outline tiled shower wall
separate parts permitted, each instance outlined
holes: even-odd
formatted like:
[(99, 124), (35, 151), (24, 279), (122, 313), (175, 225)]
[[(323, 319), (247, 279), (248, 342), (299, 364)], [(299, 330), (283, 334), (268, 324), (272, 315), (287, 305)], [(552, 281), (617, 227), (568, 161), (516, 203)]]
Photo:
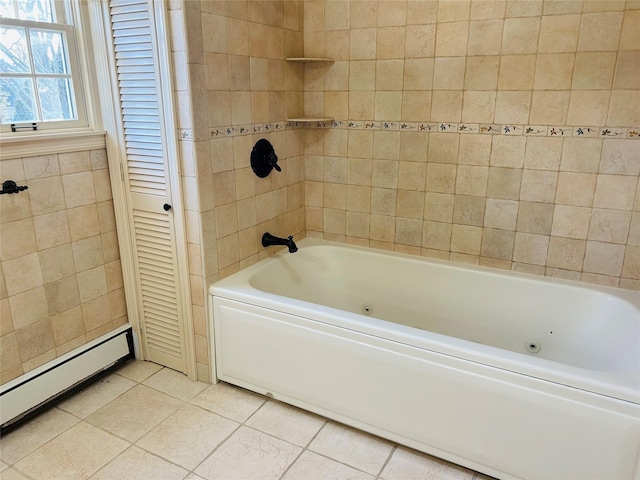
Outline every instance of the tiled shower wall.
[(635, 289), (640, 288), (640, 197), (637, 193), (640, 164), (640, 141), (637, 137), (640, 125), (640, 1), (525, 0), (363, 1), (308, 0), (304, 2), (304, 55), (334, 57), (335, 63), (306, 65), (304, 81), (304, 112), (309, 116), (333, 116), (337, 122), (330, 127), (304, 130), (306, 235), (422, 255)]
[[(288, 115), (300, 115), (302, 103), (302, 66), (285, 62), (285, 57), (302, 55), (302, 5), (298, 0), (238, 1), (175, 1), (169, 3), (172, 38), (172, 49), (179, 118), (183, 189), (185, 200), (198, 378), (209, 381), (209, 352), (206, 304), (206, 288), (216, 280), (239, 270), (274, 252), (261, 246), (260, 239), (265, 230), (280, 236), (294, 235), (298, 238), (304, 235), (304, 161), (302, 149), (302, 129), (276, 129)], [(262, 179), (255, 176), (250, 167), (250, 155), (255, 141), (266, 137), (274, 146), (282, 170)]]
[(8, 160), (0, 162), (0, 175), (3, 180), (13, 179), (19, 185), (27, 185), (28, 189), (17, 194), (0, 196), (0, 228), (3, 234), (0, 249), (0, 358), (1, 384), (9, 381), (94, 339), (127, 322), (127, 317), (106, 151), (95, 150)]

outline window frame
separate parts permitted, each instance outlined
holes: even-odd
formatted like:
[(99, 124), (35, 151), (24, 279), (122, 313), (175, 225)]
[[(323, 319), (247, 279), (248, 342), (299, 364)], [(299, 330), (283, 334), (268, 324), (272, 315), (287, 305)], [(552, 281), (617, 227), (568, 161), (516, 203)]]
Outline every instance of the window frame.
[(43, 154), (50, 152), (75, 151), (81, 145), (85, 148), (104, 148), (105, 145), (100, 106), (98, 98), (98, 84), (94, 59), (89, 8), (87, 0), (54, 0), (55, 17), (56, 23), (1, 18), (3, 25), (37, 24), (39, 28), (54, 30), (67, 30), (67, 45), (70, 68), (74, 74), (73, 79), (73, 94), (78, 116), (78, 120), (38, 122), (38, 130), (20, 130), (12, 133), (10, 124), (0, 125), (0, 159)]

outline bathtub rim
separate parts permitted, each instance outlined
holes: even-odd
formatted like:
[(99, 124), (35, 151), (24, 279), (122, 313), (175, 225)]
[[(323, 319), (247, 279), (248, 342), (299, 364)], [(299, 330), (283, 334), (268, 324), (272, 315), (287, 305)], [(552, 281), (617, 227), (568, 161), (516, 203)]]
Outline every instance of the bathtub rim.
[[(249, 282), (252, 276), (270, 263), (290, 254), (285, 249), (209, 286), (209, 295), (260, 306), (278, 312), (291, 314), (380, 338), (388, 339), (409, 346), (523, 375), (529, 376), (561, 385), (640, 405), (640, 368), (621, 373), (593, 370), (566, 364), (526, 354), (503, 349), (359, 314), (272, 293), (252, 287)], [(616, 297), (640, 311), (640, 292), (518, 272), (399, 253), (310, 238), (298, 241), (298, 247), (326, 246), (349, 249), (376, 255), (398, 257), (422, 263), (435, 264), (458, 270), (471, 270), (493, 275), (520, 278), (531, 281), (561, 285), (585, 289)], [(211, 334), (211, 356), (215, 359), (215, 341)], [(212, 361), (212, 379), (216, 378), (215, 361)]]

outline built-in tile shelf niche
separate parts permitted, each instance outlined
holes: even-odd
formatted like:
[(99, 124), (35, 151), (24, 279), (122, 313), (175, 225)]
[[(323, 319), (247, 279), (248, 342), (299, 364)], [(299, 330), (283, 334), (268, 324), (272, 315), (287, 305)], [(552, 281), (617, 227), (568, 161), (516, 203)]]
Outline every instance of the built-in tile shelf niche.
[[(336, 60), (332, 58), (320, 57), (290, 57), (284, 59), (289, 62), (302, 63), (324, 62), (327, 63), (333, 62)], [(332, 121), (335, 119), (332, 117), (301, 117), (297, 118), (286, 118), (287, 121), (292, 122), (325, 122)]]

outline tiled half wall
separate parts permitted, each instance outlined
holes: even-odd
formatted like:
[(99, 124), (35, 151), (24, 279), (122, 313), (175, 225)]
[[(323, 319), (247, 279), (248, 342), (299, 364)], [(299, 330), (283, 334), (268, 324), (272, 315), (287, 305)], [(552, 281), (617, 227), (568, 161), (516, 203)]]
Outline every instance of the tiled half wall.
[(5, 160), (0, 163), (0, 175), (3, 180), (13, 179), (19, 185), (27, 185), (28, 189), (17, 194), (1, 195), (0, 200), (0, 226), (2, 237), (0, 248), (0, 355), (1, 383), (5, 383), (98, 337), (127, 322), (127, 317), (106, 150), (87, 151)]

